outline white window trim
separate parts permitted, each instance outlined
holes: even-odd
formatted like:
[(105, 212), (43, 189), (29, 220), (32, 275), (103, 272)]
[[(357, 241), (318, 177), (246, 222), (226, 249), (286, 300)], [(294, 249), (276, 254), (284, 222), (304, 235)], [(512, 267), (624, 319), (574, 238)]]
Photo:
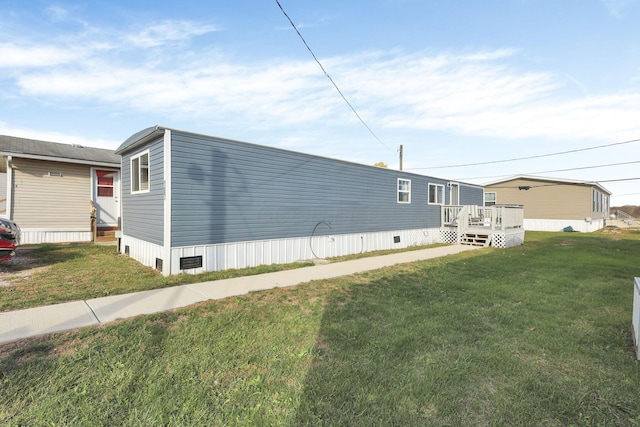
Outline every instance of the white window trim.
[(483, 195), (483, 204), (485, 207), (487, 202), (486, 195), (489, 194), (494, 194), (494, 202), (493, 200), (494, 205), (497, 204), (497, 192), (493, 191), (488, 191), (490, 192), (484, 192)]
[[(397, 186), (396, 199), (397, 203), (402, 204), (410, 204), (411, 202), (411, 179), (399, 178), (397, 180)], [(408, 184), (408, 190), (401, 190), (400, 187), (400, 182), (405, 180)], [(401, 201), (400, 198), (400, 194), (402, 193), (407, 193), (408, 195), (408, 200), (406, 201)]]
[(609, 196), (606, 194), (596, 189), (593, 189), (593, 204), (592, 208), (594, 213), (602, 213), (604, 214), (608, 212), (610, 207), (609, 204)]
[[(445, 201), (445, 194), (444, 185), (442, 184), (437, 184), (429, 183), (428, 186), (427, 200), (429, 205), (444, 205)], [(442, 197), (442, 199), (439, 203), (437, 200), (434, 202), (430, 202), (431, 187), (436, 187), (436, 200), (439, 193)], [(438, 186), (442, 190), (439, 192), (437, 190)]]
[[(141, 194), (150, 192), (151, 188), (150, 182), (151, 180), (151, 167), (150, 165), (151, 161), (150, 156), (150, 150), (146, 150), (141, 152), (130, 158), (130, 186), (131, 194)], [(143, 190), (134, 190), (133, 185), (134, 181), (133, 176), (134, 171), (133, 170), (133, 163), (135, 159), (139, 159), (147, 154), (148, 157), (148, 163), (147, 167), (148, 171), (147, 178), (147, 188)], [(138, 182), (140, 182), (140, 168), (138, 168)]]
[[(447, 186), (448, 186), (449, 190), (449, 205), (456, 206), (460, 205), (460, 184), (456, 182), (449, 182)], [(457, 200), (454, 200), (454, 196), (457, 196)]]

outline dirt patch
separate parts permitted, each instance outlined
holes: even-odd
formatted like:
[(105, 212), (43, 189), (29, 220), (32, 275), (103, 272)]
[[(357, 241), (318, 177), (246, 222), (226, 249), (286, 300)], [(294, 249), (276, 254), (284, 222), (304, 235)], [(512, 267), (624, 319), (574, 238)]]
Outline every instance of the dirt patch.
[(18, 248), (13, 259), (6, 261), (0, 263), (0, 287), (8, 287), (17, 285), (20, 282), (29, 278), (34, 274), (49, 269), (51, 265), (47, 265), (38, 257), (36, 252), (31, 248)]

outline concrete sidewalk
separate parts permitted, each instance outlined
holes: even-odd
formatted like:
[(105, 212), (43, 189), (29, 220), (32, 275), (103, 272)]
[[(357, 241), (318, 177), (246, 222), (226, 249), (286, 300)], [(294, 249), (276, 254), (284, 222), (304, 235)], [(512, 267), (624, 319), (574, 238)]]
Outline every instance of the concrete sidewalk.
[(472, 246), (454, 245), (365, 258), (258, 275), (183, 285), (173, 287), (71, 302), (0, 313), (0, 344), (35, 336), (109, 322), (122, 318), (165, 311), (183, 307), (204, 301), (219, 299), (261, 290), (291, 286), (315, 280), (328, 279), (377, 269), (389, 266), (434, 258), (458, 253), (477, 248)]

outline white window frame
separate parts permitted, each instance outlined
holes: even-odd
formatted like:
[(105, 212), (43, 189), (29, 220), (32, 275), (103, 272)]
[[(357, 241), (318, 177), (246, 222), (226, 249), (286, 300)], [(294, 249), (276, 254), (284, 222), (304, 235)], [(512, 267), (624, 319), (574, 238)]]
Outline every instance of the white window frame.
[(493, 205), (497, 204), (497, 192), (484, 192), (483, 201), (484, 206), (493, 206), (491, 205), (487, 205), (487, 201), (486, 196), (488, 194), (493, 194), (494, 196)]
[[(397, 181), (397, 203), (404, 204), (410, 204), (411, 202), (411, 180), (403, 178), (398, 178)], [(402, 189), (401, 186), (401, 182), (406, 182), (407, 184), (407, 189)], [(407, 200), (402, 200), (401, 194), (402, 195), (403, 195), (406, 194), (407, 196)]]
[[(428, 183), (428, 192), (427, 196), (428, 204), (439, 205), (444, 205), (445, 201), (445, 190), (443, 184), (438, 184)], [(435, 192), (436, 200), (434, 201), (431, 200), (431, 191), (432, 187), (435, 187)]]
[[(131, 177), (130, 181), (131, 187), (131, 194), (137, 194), (146, 193), (150, 192), (150, 153), (148, 149), (135, 155), (131, 157), (130, 162), (130, 173)], [(142, 188), (143, 179), (142, 169), (143, 171), (144, 167), (140, 167), (140, 159), (144, 157), (145, 155), (147, 158), (146, 171), (147, 169), (146, 182), (146, 188)], [(134, 167), (134, 162), (138, 160), (137, 167)], [(134, 179), (134, 176), (137, 176), (137, 179)], [(138, 188), (133, 184), (137, 183), (137, 187)]]
[(596, 189), (593, 189), (593, 212), (598, 213), (604, 213), (606, 214), (609, 210), (610, 206), (609, 205), (609, 196), (606, 194)]
[(449, 205), (456, 206), (460, 205), (460, 187), (459, 183), (450, 182), (448, 183), (449, 191)]

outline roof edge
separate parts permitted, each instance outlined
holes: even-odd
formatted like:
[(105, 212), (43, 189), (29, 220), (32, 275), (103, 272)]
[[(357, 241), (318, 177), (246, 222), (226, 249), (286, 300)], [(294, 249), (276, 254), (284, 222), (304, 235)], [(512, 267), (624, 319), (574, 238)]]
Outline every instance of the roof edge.
[[(217, 136), (210, 134), (185, 130), (157, 125), (142, 130), (132, 135), (116, 149), (115, 153), (120, 155), (148, 142), (166, 131), (198, 136), (247, 145), (265, 147), (276, 150), (289, 152), (351, 164), (365, 167), (383, 169), (376, 166), (360, 163), (353, 161), (334, 158), (316, 154), (309, 153), (245, 141), (229, 138)], [(484, 188), (483, 184), (476, 184), (463, 181), (428, 175), (423, 175), (413, 172), (405, 170), (387, 169), (386, 170), (408, 175), (432, 178), (472, 187)]]
[(609, 195), (614, 194), (609, 190), (596, 181), (587, 181), (571, 179), (562, 178), (558, 178), (544, 177), (532, 175), (516, 175), (508, 178), (492, 181), (484, 184), (485, 187), (510, 181), (518, 179), (525, 179), (549, 182), (556, 182), (568, 184), (581, 185), (592, 186), (597, 187)]
[(134, 148), (137, 146), (147, 142), (149, 140), (164, 133), (168, 128), (157, 125), (144, 129), (136, 133), (131, 136), (126, 140), (115, 150), (115, 154), (119, 154), (120, 155), (124, 152)]

